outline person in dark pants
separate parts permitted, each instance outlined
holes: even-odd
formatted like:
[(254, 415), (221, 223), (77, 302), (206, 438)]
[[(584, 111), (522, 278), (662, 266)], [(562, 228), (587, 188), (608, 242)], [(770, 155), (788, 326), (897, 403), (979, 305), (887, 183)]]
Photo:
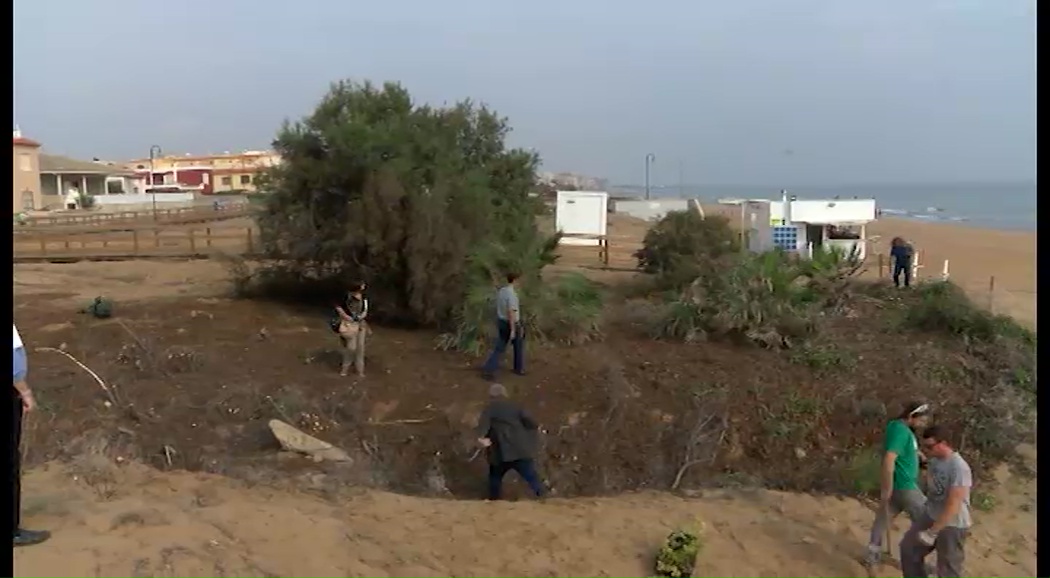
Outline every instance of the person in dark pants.
[(904, 287), (910, 287), (912, 271), (912, 263), (914, 252), (913, 248), (902, 237), (895, 237), (891, 242), (890, 256), (893, 269), (892, 275), (894, 284), (898, 289), (901, 285), (901, 277), (903, 274), (903, 281)]
[(478, 442), (486, 449), (489, 461), (488, 494), (490, 500), (500, 500), (503, 477), (510, 471), (516, 471), (525, 481), (537, 497), (543, 497), (546, 491), (535, 468), (534, 457), (538, 425), (520, 406), (508, 399), (505, 387), (500, 384), (491, 384), (489, 391), (490, 401), (481, 414), (476, 431), (479, 436)]
[(971, 467), (951, 446), (947, 432), (939, 426), (935, 425), (926, 429), (921, 436), (922, 450), (929, 457), (927, 499), (923, 514), (913, 522), (900, 543), (900, 557), (902, 576), (906, 578), (926, 578), (928, 573), (924, 559), (935, 550), (937, 556), (936, 567), (937, 575), (942, 578), (962, 576), (965, 557), (965, 544), (972, 522), (970, 506), (970, 491), (973, 483)]
[(516, 291), (516, 283), (518, 275), (511, 273), (506, 276), (507, 284), (498, 290), (496, 301), (497, 335), (493, 350), (483, 366), (482, 373), (486, 379), (494, 379), (499, 363), (509, 343), (513, 346), (513, 372), (518, 375), (524, 375), (524, 329), (519, 301)]
[(23, 413), (31, 411), (36, 407), (35, 398), (26, 381), (27, 369), (27, 360), (24, 346), (16, 327), (13, 326), (13, 386), (11, 403), (13, 411), (11, 423), (10, 447), (12, 500), (12, 520), (13, 542), (14, 547), (38, 544), (50, 538), (49, 532), (26, 530), (21, 528), (20, 508), (21, 490), (20, 470), (21, 454), (20, 448)]

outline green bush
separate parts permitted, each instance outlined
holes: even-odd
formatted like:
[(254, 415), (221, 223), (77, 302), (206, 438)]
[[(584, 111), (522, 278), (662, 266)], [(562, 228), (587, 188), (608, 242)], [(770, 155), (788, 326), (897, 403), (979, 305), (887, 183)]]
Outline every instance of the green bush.
[(770, 347), (788, 347), (794, 339), (807, 336), (812, 332), (818, 294), (813, 292), (804, 278), (803, 269), (782, 252), (775, 251), (761, 254), (746, 254), (735, 257), (730, 265), (717, 275), (698, 276), (677, 301), (670, 303), (660, 330), (661, 335), (690, 340), (711, 336), (726, 336), (740, 338)]
[(78, 201), (81, 209), (91, 209), (97, 204), (95, 196), (81, 191), (78, 195)]
[(701, 546), (700, 537), (694, 532), (683, 530), (678, 530), (671, 533), (658, 551), (655, 562), (655, 572), (656, 576), (675, 578), (688, 577), (692, 575)]
[(859, 495), (878, 496), (881, 486), (882, 453), (875, 450), (863, 450), (854, 454), (847, 467), (847, 475), (849, 479), (849, 483)]
[[(601, 320), (603, 309), (603, 298), (598, 286), (581, 274), (570, 273), (550, 280), (526, 279), (521, 285), (519, 292), (527, 339), (541, 343), (581, 344), (602, 337)], [(457, 311), (454, 330), (438, 336), (438, 347), (447, 350), (458, 350), (478, 354), (486, 350), (495, 338), (495, 298), (499, 284), (480, 284), (471, 288), (462, 307)]]
[(683, 288), (706, 271), (712, 270), (719, 258), (739, 252), (739, 233), (731, 228), (728, 220), (721, 216), (703, 217), (695, 211), (670, 211), (645, 234), (642, 248), (634, 254), (638, 261), (638, 267), (645, 272), (656, 275), (663, 287)]
[(496, 244), (508, 248), (507, 253), (545, 241), (534, 223), (539, 201), (532, 197), (539, 158), (528, 150), (507, 148), (508, 121), (489, 109), (466, 100), (444, 108), (416, 104), (405, 89), (394, 82), (378, 86), (347, 81), (334, 84), (312, 113), (298, 122), (284, 124), (273, 143), (284, 162), (259, 176), (260, 208), (256, 216), (263, 263), (255, 273), (254, 294), (323, 302), (337, 299), (352, 279), (367, 281), (373, 319), (421, 326), (448, 327), (479, 278), (469, 265)]
[(1034, 345), (1035, 337), (1033, 333), (1021, 326), (1010, 317), (992, 314), (976, 306), (960, 287), (949, 281), (937, 281), (919, 284), (915, 288), (914, 295), (907, 300), (902, 319), (902, 326), (906, 329), (959, 336), (974, 341), (993, 341), (999, 338), (1015, 339)]
[(791, 347), (793, 343), (815, 332), (818, 315), (835, 309), (847, 300), (851, 283), (861, 264), (855, 254), (835, 250), (819, 251), (809, 260), (778, 250), (762, 253), (724, 254), (716, 261), (708, 261), (709, 267), (693, 280), (690, 285), (666, 306), (661, 321), (654, 331), (657, 337), (671, 337), (690, 341), (715, 336), (730, 336), (774, 348)]

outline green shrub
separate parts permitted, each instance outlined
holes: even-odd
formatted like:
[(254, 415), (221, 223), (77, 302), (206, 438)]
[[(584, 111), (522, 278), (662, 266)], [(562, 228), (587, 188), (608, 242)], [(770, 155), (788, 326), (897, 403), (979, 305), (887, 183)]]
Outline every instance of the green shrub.
[(766, 253), (738, 255), (719, 275), (698, 276), (678, 300), (669, 304), (659, 334), (692, 341), (709, 335), (734, 337), (771, 347), (789, 347), (792, 340), (810, 335), (814, 328), (814, 316), (820, 295), (813, 290), (803, 274), (803, 269), (782, 252), (775, 251)]
[(95, 196), (81, 191), (78, 195), (78, 201), (81, 209), (89, 209), (93, 208), (96, 204), (96, 200)]
[(875, 450), (863, 450), (854, 454), (847, 467), (847, 475), (849, 479), (849, 483), (858, 494), (870, 496), (878, 495), (881, 485), (882, 453)]
[[(539, 343), (581, 344), (602, 337), (601, 322), (603, 307), (603, 297), (597, 285), (581, 274), (571, 273), (547, 281), (525, 280), (518, 289), (527, 339)], [(470, 288), (463, 306), (457, 311), (454, 330), (440, 335), (437, 344), (440, 349), (457, 350), (478, 354), (487, 349), (496, 337), (495, 316), (495, 298), (499, 285), (481, 283)]]
[(673, 532), (666, 538), (664, 543), (658, 551), (655, 562), (655, 572), (656, 576), (675, 578), (688, 577), (692, 575), (701, 546), (701, 540), (697, 533), (684, 530), (678, 530)]
[(704, 218), (696, 211), (671, 211), (650, 228), (643, 239), (643, 247), (634, 254), (638, 261), (638, 267), (645, 272), (656, 275), (664, 287), (682, 288), (706, 271), (714, 267), (714, 263), (724, 256), (739, 252), (739, 233), (731, 228), (727, 219), (717, 216)]
[(960, 287), (949, 281), (937, 281), (919, 284), (906, 303), (902, 320), (902, 327), (912, 330), (953, 335), (976, 341), (993, 341), (999, 338), (1017, 339), (1024, 343), (1034, 344), (1035, 340), (1034, 334), (1021, 326), (1010, 317), (992, 314), (980, 308), (973, 303)]
[(381, 86), (349, 81), (335, 83), (307, 117), (283, 124), (273, 143), (283, 162), (261, 174), (257, 185), (264, 194), (249, 201), (262, 203), (255, 215), (262, 259), (256, 278), (273, 282), (256, 286), (256, 293), (268, 290), (316, 303), (337, 299), (351, 280), (362, 279), (368, 283), (372, 319), (421, 326), (448, 327), (478, 278), (469, 265), (487, 246), (528, 247), (543, 238), (535, 223), (539, 200), (532, 198), (539, 158), (531, 152), (507, 147), (508, 121), (488, 108), (468, 100), (439, 107), (418, 104), (402, 86), (391, 82)]
[(827, 373), (836, 370), (849, 370), (855, 368), (857, 360), (855, 355), (850, 351), (828, 344), (821, 344), (805, 343), (801, 347), (791, 350), (790, 362), (807, 366), (818, 375)]

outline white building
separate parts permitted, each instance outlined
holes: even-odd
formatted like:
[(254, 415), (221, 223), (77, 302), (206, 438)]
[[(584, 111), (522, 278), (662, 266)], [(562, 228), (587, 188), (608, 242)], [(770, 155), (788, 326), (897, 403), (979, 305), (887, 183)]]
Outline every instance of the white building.
[(801, 200), (789, 198), (785, 190), (781, 201), (743, 199), (719, 200), (721, 204), (741, 205), (741, 225), (749, 231), (749, 248), (753, 251), (763, 251), (775, 248), (807, 254), (822, 248), (836, 247), (847, 253), (856, 248), (858, 257), (865, 258), (867, 240), (866, 225), (878, 218), (875, 199), (835, 199)]

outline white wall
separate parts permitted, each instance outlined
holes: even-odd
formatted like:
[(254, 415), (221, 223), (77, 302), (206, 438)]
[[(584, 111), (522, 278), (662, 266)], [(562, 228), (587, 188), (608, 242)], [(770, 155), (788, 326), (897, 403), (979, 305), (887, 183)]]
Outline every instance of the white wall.
[[(569, 235), (584, 235), (605, 236), (607, 231), (608, 209), (608, 193), (598, 191), (557, 191), (555, 222), (556, 230)], [(592, 239), (566, 237), (561, 240), (561, 244), (572, 245), (597, 246), (601, 242), (598, 238)]]
[(110, 206), (142, 204), (148, 204), (152, 205), (155, 196), (155, 202), (159, 205), (173, 203), (183, 203), (192, 202), (195, 197), (193, 193), (172, 193), (142, 194), (104, 195), (99, 195), (94, 198), (96, 204), (100, 206)]
[[(855, 222), (866, 223), (876, 219), (876, 203), (874, 199), (864, 199), (832, 200), (825, 199), (821, 200), (799, 200), (791, 201), (791, 222), (816, 223), (846, 223)], [(770, 205), (770, 216), (773, 221), (778, 221), (784, 219), (784, 201), (772, 201)]]

